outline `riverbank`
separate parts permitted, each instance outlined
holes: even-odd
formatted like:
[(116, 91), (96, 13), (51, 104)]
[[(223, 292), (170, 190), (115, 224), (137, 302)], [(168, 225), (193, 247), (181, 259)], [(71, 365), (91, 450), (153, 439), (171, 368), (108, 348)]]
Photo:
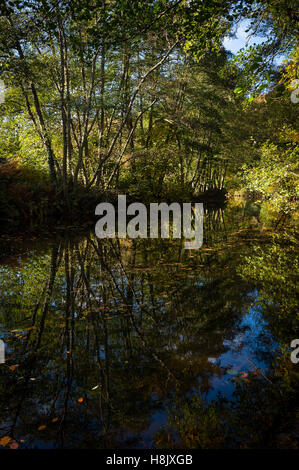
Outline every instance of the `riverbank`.
[(159, 197), (152, 197), (150, 201), (141, 195), (137, 198), (135, 194), (130, 192), (130, 188), (114, 189), (102, 193), (94, 189), (87, 189), (82, 185), (69, 182), (67, 202), (62, 188), (56, 189), (51, 185), (47, 173), (39, 170), (20, 165), (13, 161), (0, 164), (0, 233), (7, 233), (11, 234), (19, 230), (30, 232), (39, 231), (52, 231), (56, 227), (62, 228), (72, 226), (88, 227), (95, 224), (95, 208), (99, 202), (110, 202), (117, 205), (117, 198), (119, 194), (126, 194), (128, 203), (137, 202), (147, 203), (152, 202), (165, 202), (169, 203), (176, 202), (201, 202), (210, 207), (224, 207), (227, 193), (223, 190), (219, 191), (215, 190), (206, 192), (195, 196), (187, 193), (184, 196), (177, 194), (175, 199), (166, 195)]

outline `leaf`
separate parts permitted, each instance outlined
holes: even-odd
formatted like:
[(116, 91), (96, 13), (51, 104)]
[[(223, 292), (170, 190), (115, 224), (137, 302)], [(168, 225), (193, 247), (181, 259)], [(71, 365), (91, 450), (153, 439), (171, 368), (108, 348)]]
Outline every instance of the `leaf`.
[(38, 427), (38, 431), (41, 431), (47, 428), (47, 426), (46, 425), (42, 425)]
[(14, 440), (10, 442), (9, 445), (10, 449), (18, 449), (19, 445), (15, 440)]
[(238, 87), (234, 89), (234, 93), (237, 94), (242, 94), (243, 93), (243, 89), (240, 87)]
[(82, 403), (84, 400), (81, 396), (77, 401), (80, 403)]
[(8, 436), (5, 436), (1, 438), (0, 440), (0, 444), (1, 446), (5, 446), (13, 439)]
[(231, 375), (236, 375), (238, 372), (234, 369), (228, 369), (226, 372)]
[(19, 365), (17, 364), (15, 365), (13, 365), (9, 366), (9, 369), (13, 371), (19, 367)]
[(56, 423), (58, 420), (58, 418), (56, 417), (52, 419), (52, 423)]
[(95, 386), (90, 390), (96, 390), (99, 386), (100, 385), (97, 385)]

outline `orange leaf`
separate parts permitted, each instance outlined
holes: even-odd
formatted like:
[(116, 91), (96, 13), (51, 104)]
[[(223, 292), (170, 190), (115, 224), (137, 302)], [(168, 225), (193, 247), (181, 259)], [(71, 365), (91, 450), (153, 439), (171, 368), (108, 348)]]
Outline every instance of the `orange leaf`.
[(47, 426), (46, 425), (42, 425), (38, 427), (38, 431), (42, 431), (42, 430), (46, 429)]
[(19, 367), (18, 363), (17, 365), (13, 365), (9, 366), (9, 369), (13, 371), (14, 370)]
[(58, 418), (57, 417), (52, 419), (52, 423), (54, 423), (58, 421)]
[(11, 441), (9, 445), (10, 449), (18, 449), (19, 446), (17, 442), (13, 440), (14, 441)]
[(81, 396), (78, 400), (79, 403), (82, 403), (84, 400)]
[(1, 438), (0, 441), (0, 445), (2, 446), (6, 446), (12, 439), (8, 436), (5, 436)]

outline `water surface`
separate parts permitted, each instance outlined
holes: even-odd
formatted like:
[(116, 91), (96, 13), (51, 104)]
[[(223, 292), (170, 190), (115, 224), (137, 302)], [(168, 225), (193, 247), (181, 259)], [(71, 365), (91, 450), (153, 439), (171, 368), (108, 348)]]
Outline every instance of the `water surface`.
[[(6, 363), (0, 366), (0, 436), (10, 436), (22, 448), (119, 448), (276, 446), (284, 439), (294, 441), (278, 423), (278, 431), (274, 434), (272, 421), (277, 418), (274, 411), (282, 402), (288, 411), (294, 396), (274, 383), (273, 376), (285, 377), (276, 362), (297, 332), (294, 272), (297, 266), (292, 245), (282, 246), (261, 237), (258, 209), (251, 203), (206, 211), (204, 221), (204, 244), (200, 250), (185, 250), (182, 240), (98, 240), (92, 232), (81, 236), (65, 231), (27, 241), (2, 237), (2, 254), (0, 270), (0, 337), (6, 342)], [(265, 423), (261, 425), (260, 416), (264, 416)]]

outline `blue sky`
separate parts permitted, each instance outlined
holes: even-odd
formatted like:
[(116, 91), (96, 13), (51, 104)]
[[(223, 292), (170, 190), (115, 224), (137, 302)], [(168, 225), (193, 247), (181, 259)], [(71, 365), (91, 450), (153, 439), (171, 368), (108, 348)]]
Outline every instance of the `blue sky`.
[[(239, 25), (236, 31), (236, 37), (232, 38), (228, 37), (224, 38), (223, 44), (226, 49), (235, 54), (242, 48), (248, 45), (258, 44), (262, 43), (268, 38), (254, 35), (249, 38), (251, 32), (246, 32), (246, 29), (248, 29), (249, 21), (244, 19)], [(280, 65), (285, 57), (278, 57), (274, 60), (276, 65)]]
[(239, 50), (247, 45), (253, 45), (254, 43), (259, 44), (263, 42), (265, 38), (254, 36), (248, 40), (248, 35), (249, 37), (250, 32), (246, 33), (246, 29), (248, 28), (248, 21), (244, 21), (239, 24), (236, 33), (236, 38), (232, 38), (226, 37), (223, 42), (224, 47), (233, 53), (239, 52)]

